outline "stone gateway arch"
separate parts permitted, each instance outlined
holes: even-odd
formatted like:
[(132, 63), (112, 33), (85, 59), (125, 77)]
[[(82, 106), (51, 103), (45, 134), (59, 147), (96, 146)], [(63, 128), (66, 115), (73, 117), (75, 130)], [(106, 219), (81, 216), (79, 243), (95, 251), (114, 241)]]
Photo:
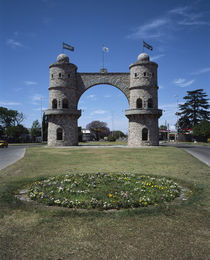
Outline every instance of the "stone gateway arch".
[(100, 73), (77, 73), (77, 66), (69, 62), (69, 57), (64, 54), (60, 54), (57, 58), (57, 62), (50, 65), (49, 104), (49, 109), (44, 112), (48, 119), (48, 146), (73, 146), (78, 145), (78, 119), (81, 115), (81, 110), (77, 109), (79, 99), (84, 92), (91, 87), (100, 84), (109, 84), (119, 89), (124, 93), (128, 100), (130, 108), (124, 112), (129, 121), (128, 140), (128, 146), (157, 146), (159, 143), (158, 119), (162, 114), (162, 110), (158, 109), (158, 98), (157, 69), (158, 65), (154, 62), (151, 62), (148, 54), (143, 53), (138, 56), (137, 61), (129, 66), (130, 73), (108, 73), (105, 69), (101, 69)]

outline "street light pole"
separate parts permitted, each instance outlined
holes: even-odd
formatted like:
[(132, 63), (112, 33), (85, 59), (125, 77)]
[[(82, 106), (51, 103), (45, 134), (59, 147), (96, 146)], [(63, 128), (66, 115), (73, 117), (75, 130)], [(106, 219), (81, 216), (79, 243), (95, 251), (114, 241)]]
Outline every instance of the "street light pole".
[[(177, 102), (177, 111), (178, 113), (179, 104), (178, 105), (179, 100), (179, 96), (177, 95), (173, 96), (176, 98)], [(177, 115), (177, 129), (176, 140), (177, 142), (178, 132), (178, 114)]]
[(41, 107), (41, 144), (43, 141), (43, 125), (42, 122), (43, 124), (42, 120), (43, 122), (42, 117), (42, 97), (40, 97)]

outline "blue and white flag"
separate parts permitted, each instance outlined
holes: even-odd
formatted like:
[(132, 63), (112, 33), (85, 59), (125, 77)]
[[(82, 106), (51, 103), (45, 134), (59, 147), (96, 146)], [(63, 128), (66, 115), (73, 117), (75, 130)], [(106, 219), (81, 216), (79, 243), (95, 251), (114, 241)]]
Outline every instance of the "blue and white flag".
[(68, 49), (66, 50), (74, 51), (74, 47), (70, 45), (63, 42), (63, 49)]
[(105, 52), (108, 52), (109, 50), (109, 48), (108, 48), (104, 46), (103, 46), (102, 50)]
[(147, 43), (143, 41), (143, 47), (147, 47), (146, 48), (151, 50), (152, 52), (153, 48), (153, 47)]

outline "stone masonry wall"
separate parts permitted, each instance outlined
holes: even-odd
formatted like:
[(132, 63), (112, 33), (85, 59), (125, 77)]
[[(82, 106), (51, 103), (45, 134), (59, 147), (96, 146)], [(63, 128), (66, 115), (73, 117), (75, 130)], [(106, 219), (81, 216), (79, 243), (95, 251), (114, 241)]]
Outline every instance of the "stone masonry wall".
[[(78, 144), (78, 134), (77, 123), (77, 119), (75, 116), (69, 115), (56, 115), (52, 115), (49, 117), (48, 124), (48, 145), (51, 146), (60, 146), (71, 145), (73, 146)], [(63, 140), (57, 140), (57, 129), (59, 128), (63, 129)]]
[[(76, 88), (76, 72), (77, 68), (74, 64), (68, 63), (70, 64), (61, 64), (63, 65), (55, 64), (56, 65), (52, 64), (50, 67), (50, 77), (49, 82), (50, 80), (50, 85), (49, 89), (52, 87), (68, 87), (77, 89)], [(59, 75), (60, 74), (62, 75)]]
[(89, 88), (96, 85), (102, 84), (106, 84), (111, 85), (118, 88), (119, 89), (124, 93), (128, 100), (129, 100), (129, 96), (130, 90), (129, 92), (130, 78), (130, 73), (77, 73), (77, 101), (79, 101), (79, 99), (84, 92)]
[[(60, 54), (57, 59), (57, 62), (50, 65), (49, 108), (46, 112), (48, 119), (48, 146), (67, 145), (73, 146), (78, 144), (78, 135), (77, 120), (81, 114), (81, 111), (77, 110), (78, 103), (80, 98), (85, 91), (91, 87), (97, 85), (111, 85), (122, 91), (126, 96), (130, 106), (130, 110), (126, 110), (126, 115), (129, 119), (129, 123), (128, 146), (158, 145), (158, 119), (161, 114), (161, 110), (158, 110), (157, 81), (157, 64), (149, 61), (149, 57), (146, 53), (138, 55), (138, 61), (130, 65), (130, 73), (108, 73), (105, 69), (98, 73), (77, 73), (77, 66), (69, 62), (69, 58), (64, 54)], [(142, 128), (148, 128), (148, 140), (146, 141), (142, 140)], [(63, 136), (62, 140), (57, 140), (57, 129), (59, 128), (63, 129)], [(138, 98), (142, 98), (142, 109), (136, 109), (136, 101)], [(69, 104), (68, 108), (62, 109), (62, 100), (67, 99)], [(57, 99), (57, 108), (52, 110), (52, 103), (53, 99)], [(153, 108), (148, 108), (148, 98), (152, 98), (153, 104)]]
[(131, 73), (130, 80), (130, 88), (136, 87), (147, 86), (153, 87), (157, 86), (157, 65), (158, 64), (150, 62), (152, 63), (143, 64), (139, 64), (131, 65), (130, 68), (130, 75)]
[[(128, 145), (131, 146), (146, 146), (150, 145), (155, 146), (159, 144), (159, 142), (158, 137), (159, 139), (158, 133), (159, 135), (158, 128), (158, 121), (156, 117), (149, 115), (135, 115), (135, 117), (132, 117), (132, 115), (129, 119), (129, 126), (128, 141)], [(147, 128), (148, 130), (148, 141), (142, 141), (142, 132), (143, 128)]]
[(143, 87), (139, 89), (132, 89), (132, 91), (130, 91), (130, 109), (136, 109), (136, 100), (139, 98), (143, 99), (142, 100), (142, 109), (144, 109), (148, 108), (148, 99), (151, 98), (152, 98), (153, 102), (153, 108), (157, 108), (158, 104), (157, 103), (157, 88), (145, 87)]
[(77, 107), (76, 100), (76, 94), (75, 90), (68, 87), (58, 87), (50, 90), (49, 97), (49, 108), (52, 108), (52, 103), (53, 99), (56, 99), (57, 101), (58, 107), (56, 108), (61, 109), (62, 107), (62, 101), (63, 99), (67, 99), (69, 103), (69, 108), (74, 109), (78, 108)]

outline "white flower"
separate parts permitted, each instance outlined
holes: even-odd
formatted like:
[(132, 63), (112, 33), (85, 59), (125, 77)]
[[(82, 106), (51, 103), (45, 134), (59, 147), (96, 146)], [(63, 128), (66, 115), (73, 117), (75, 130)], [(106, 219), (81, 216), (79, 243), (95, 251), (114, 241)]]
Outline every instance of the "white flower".
[(64, 190), (64, 188), (60, 186), (59, 188), (58, 186), (58, 192), (60, 192)]

